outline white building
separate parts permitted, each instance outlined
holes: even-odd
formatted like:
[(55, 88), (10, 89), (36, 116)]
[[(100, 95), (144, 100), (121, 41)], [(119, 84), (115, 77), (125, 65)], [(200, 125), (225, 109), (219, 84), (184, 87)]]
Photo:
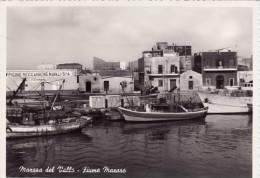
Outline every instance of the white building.
[(25, 77), (26, 79), (24, 90), (27, 91), (39, 91), (41, 90), (43, 85), (40, 84), (44, 83), (44, 90), (58, 90), (64, 79), (65, 81), (62, 88), (64, 90), (77, 90), (79, 87), (79, 79), (77, 75), (77, 71), (75, 70), (67, 70), (56, 69), (54, 70), (8, 70), (6, 74), (6, 83), (7, 91), (15, 91)]
[(154, 87), (158, 87), (159, 92), (160, 91), (168, 91), (174, 88), (178, 88), (179, 86), (179, 79), (180, 65), (180, 61), (179, 57), (177, 53), (169, 53), (162, 56), (155, 56), (151, 57), (151, 55), (146, 54), (144, 57), (144, 70), (145, 76), (144, 80), (147, 82), (148, 80)]
[(180, 90), (183, 91), (187, 91), (200, 90), (202, 87), (202, 76), (201, 74), (191, 70), (189, 70), (185, 72), (180, 75)]
[(133, 77), (131, 76), (103, 76), (101, 80), (101, 89), (100, 87), (101, 92), (108, 93), (114, 93), (118, 94), (123, 92), (122, 88), (120, 84), (122, 82), (126, 82), (127, 85), (124, 92), (129, 93), (134, 91), (134, 84)]
[(247, 83), (251, 82), (252, 80), (253, 82), (253, 71), (238, 71), (237, 74), (238, 84)]
[(99, 73), (88, 73), (86, 74), (81, 74), (79, 77), (79, 90), (80, 92), (95, 93), (99, 93), (101, 90), (101, 85), (102, 79)]

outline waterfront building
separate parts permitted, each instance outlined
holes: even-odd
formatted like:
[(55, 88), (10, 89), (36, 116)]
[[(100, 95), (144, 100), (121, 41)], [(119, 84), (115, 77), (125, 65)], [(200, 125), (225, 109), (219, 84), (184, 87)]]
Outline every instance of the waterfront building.
[(237, 86), (237, 54), (236, 52), (228, 51), (217, 51), (215, 52), (205, 52), (199, 53), (194, 55), (194, 70), (197, 72), (201, 72), (202, 74), (203, 82), (203, 86), (208, 87), (215, 89), (223, 89), (226, 87), (230, 87)]
[(172, 89), (180, 87), (179, 86), (179, 85), (180, 62), (178, 54), (174, 52), (161, 55), (161, 51), (157, 51), (153, 50), (149, 53), (148, 51), (144, 51), (143, 53), (143, 57), (139, 59), (139, 82), (142, 88), (146, 85), (150, 85), (158, 88), (159, 91), (168, 91)]
[(155, 45), (152, 49), (153, 51), (157, 51), (158, 52), (153, 54), (164, 56), (168, 54), (170, 54), (174, 52), (178, 54), (180, 58), (180, 73), (182, 73), (188, 70), (191, 70), (192, 68), (192, 48), (191, 46), (183, 45), (177, 45), (173, 43), (174, 44), (170, 45), (166, 42), (158, 42), (157, 41), (156, 46)]
[(100, 92), (101, 84), (101, 80), (102, 78), (100, 74), (96, 72), (88, 72), (86, 73), (81, 73), (79, 77), (79, 91), (81, 92), (94, 93), (98, 93)]
[(190, 70), (189, 70), (185, 72), (180, 75), (180, 90), (183, 91), (197, 91), (201, 89), (202, 87), (202, 75), (200, 73)]
[[(134, 90), (134, 85), (133, 76), (132, 76), (130, 71), (125, 70), (111, 71), (107, 71), (103, 70), (105, 71), (100, 71), (100, 75), (102, 76), (101, 82), (101, 86), (100, 91), (106, 93), (114, 93), (119, 94), (117, 93), (127, 92), (127, 93), (135, 91)], [(121, 83), (124, 82), (126, 83), (126, 87), (124, 91), (122, 90)]]
[(51, 70), (47, 69), (49, 70), (7, 70), (6, 77), (6, 83), (7, 91), (15, 91), (24, 78), (26, 78), (26, 81), (24, 87), (24, 91), (41, 91), (44, 86), (44, 90), (48, 91), (49, 90), (58, 90), (60, 85), (61, 85), (63, 80), (65, 80), (65, 82), (63, 85), (62, 89), (65, 90), (78, 90), (79, 86), (79, 81), (77, 76), (77, 70), (73, 69), (59, 69)]
[(93, 57), (93, 69), (96, 70), (120, 70), (120, 62), (108, 62), (102, 59), (97, 57)]
[(250, 83), (253, 84), (253, 71), (238, 71), (237, 76), (238, 81), (237, 81), (239, 85), (240, 86), (244, 86)]
[(176, 88), (179, 88), (179, 78), (181, 73), (188, 71), (192, 69), (192, 53), (191, 46), (181, 46), (174, 44), (169, 45), (167, 42), (157, 42), (155, 46), (153, 46), (151, 50), (147, 50), (142, 52), (142, 57), (138, 59), (138, 76), (135, 80), (135, 88), (140, 90), (146, 86), (150, 86), (157, 87), (159, 91), (169, 91)]

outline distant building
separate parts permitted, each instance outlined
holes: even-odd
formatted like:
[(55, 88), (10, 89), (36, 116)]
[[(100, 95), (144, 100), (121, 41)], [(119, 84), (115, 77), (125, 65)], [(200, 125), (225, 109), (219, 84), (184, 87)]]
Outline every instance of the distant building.
[(238, 82), (240, 86), (244, 83), (248, 83), (253, 81), (253, 71), (238, 71), (237, 76)]
[(40, 70), (52, 70), (56, 69), (56, 65), (54, 64), (41, 64), (37, 66), (37, 69)]
[(128, 67), (129, 70), (133, 72), (138, 72), (138, 60), (133, 61), (129, 62)]
[(249, 67), (246, 65), (242, 65), (240, 64), (237, 66), (239, 72), (240, 71), (249, 71)]
[(222, 89), (227, 86), (236, 86), (237, 84), (237, 54), (238, 53), (229, 51), (225, 52), (221, 52), (219, 51), (217, 52), (204, 52), (194, 55), (194, 70), (197, 72), (201, 71), (202, 72), (203, 84), (204, 86), (218, 89)]
[(180, 90), (183, 91), (192, 91), (197, 90), (197, 91), (201, 89), (202, 85), (202, 74), (196, 72), (191, 70), (189, 70), (185, 72), (180, 75)]
[[(247, 69), (248, 70), (252, 71), (253, 69), (253, 61), (252, 57), (253, 59), (252, 55), (251, 58), (242, 58), (239, 62), (238, 60), (238, 64), (242, 66), (247, 66)], [(245, 68), (246, 68), (246, 67), (243, 67)]]
[(78, 75), (82, 70), (82, 65), (78, 63), (65, 63), (63, 64), (58, 64), (56, 68), (59, 69), (73, 69), (77, 70)]
[(95, 57), (93, 57), (93, 66), (94, 70), (120, 70), (120, 62), (109, 62), (105, 61), (102, 59)]

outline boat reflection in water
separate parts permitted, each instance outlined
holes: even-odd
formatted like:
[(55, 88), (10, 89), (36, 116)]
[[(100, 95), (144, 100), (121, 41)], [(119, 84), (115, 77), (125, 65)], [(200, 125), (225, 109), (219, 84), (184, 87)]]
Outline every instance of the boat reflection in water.
[[(103, 121), (95, 123), (78, 133), (44, 137), (22, 139), (17, 141), (7, 140), (7, 176), (61, 176), (61, 174), (38, 174), (20, 173), (18, 168), (22, 165), (26, 167), (42, 167), (63, 165), (73, 166), (76, 170), (86, 166), (92, 168), (101, 168), (105, 166), (112, 168), (124, 168), (128, 171), (124, 174), (108, 174), (102, 173), (95, 176), (100, 177), (152, 177), (191, 177), (196, 178), (205, 177), (209, 178), (226, 177), (230, 178), (241, 177), (252, 177), (252, 126), (249, 116), (245, 115), (227, 116), (208, 115), (205, 120), (195, 121), (178, 121), (158, 123), (137, 123), (115, 122)], [(76, 176), (87, 177), (93, 177), (93, 174), (69, 173), (71, 174), (64, 174), (68, 177)]]

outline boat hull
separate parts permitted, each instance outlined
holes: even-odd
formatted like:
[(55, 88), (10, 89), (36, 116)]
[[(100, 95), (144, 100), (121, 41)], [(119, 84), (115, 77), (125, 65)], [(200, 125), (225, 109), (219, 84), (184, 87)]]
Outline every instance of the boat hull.
[(154, 112), (143, 112), (133, 111), (125, 108), (119, 107), (120, 110), (124, 117), (126, 121), (133, 122), (142, 122), (163, 121), (182, 120), (196, 119), (200, 119), (206, 116), (207, 112), (207, 109), (203, 109), (199, 111), (191, 112), (173, 113)]
[[(204, 106), (206, 106), (210, 109), (208, 109), (208, 114), (245, 114), (250, 113), (250, 109), (248, 108), (248, 104), (251, 103), (252, 103), (252, 97), (243, 97), (225, 96), (217, 94), (207, 93), (202, 92), (198, 92), (198, 93), (200, 97), (203, 102)], [(207, 101), (207, 102), (204, 101), (208, 100)]]
[(9, 138), (17, 138), (30, 137), (39, 136), (54, 135), (58, 134), (67, 133), (82, 129), (85, 125), (91, 121), (87, 119), (81, 119), (74, 122), (57, 123), (53, 124), (36, 125), (32, 126), (24, 125), (8, 125), (6, 131), (6, 137)]

